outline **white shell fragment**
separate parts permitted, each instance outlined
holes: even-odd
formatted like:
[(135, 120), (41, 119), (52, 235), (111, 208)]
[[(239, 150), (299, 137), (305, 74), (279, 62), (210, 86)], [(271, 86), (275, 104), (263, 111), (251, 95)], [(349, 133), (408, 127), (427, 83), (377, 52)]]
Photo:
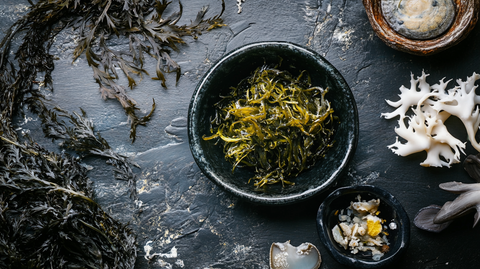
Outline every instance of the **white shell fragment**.
[(289, 241), (282, 243), (272, 243), (270, 251), (270, 269), (318, 269), (321, 264), (321, 256), (319, 251), (313, 244), (309, 243), (303, 243), (297, 247), (292, 246)]
[(390, 26), (398, 33), (408, 38), (425, 40), (426, 39), (431, 39), (439, 36), (448, 30), (452, 24), (455, 18), (455, 7), (452, 0), (381, 0), (381, 7), (384, 17)]
[(377, 211), (380, 204), (380, 200), (378, 199), (373, 199), (369, 201), (360, 201), (352, 203), (351, 207), (355, 210), (361, 213), (374, 213)]

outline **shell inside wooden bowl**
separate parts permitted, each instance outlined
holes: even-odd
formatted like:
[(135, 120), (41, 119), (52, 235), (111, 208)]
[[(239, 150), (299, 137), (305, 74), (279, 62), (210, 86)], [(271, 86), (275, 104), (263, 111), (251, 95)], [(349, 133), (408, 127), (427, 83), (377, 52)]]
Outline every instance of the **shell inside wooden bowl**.
[[(424, 56), (435, 54), (451, 47), (457, 44), (465, 38), (474, 27), (478, 19), (478, 14), (480, 7), (480, 0), (453, 0), (455, 11), (453, 22), (449, 22), (449, 15), (445, 13), (435, 29), (427, 30), (418, 30), (414, 33), (403, 30), (401, 24), (405, 24), (402, 17), (398, 26), (392, 23), (391, 15), (383, 12), (381, 7), (391, 4), (392, 6), (396, 5), (394, 11), (404, 16), (404, 11), (398, 11), (397, 7), (408, 2), (414, 3), (416, 1), (374, 0), (362, 0), (368, 17), (373, 29), (379, 38), (392, 48), (412, 54)], [(408, 18), (412, 23), (418, 20), (429, 18), (427, 15), (417, 16), (419, 14), (407, 15)], [(433, 1), (417, 1), (428, 3)], [(433, 19), (427, 19), (430, 24)], [(440, 3), (437, 0), (434, 4)], [(447, 3), (449, 1), (440, 1)], [(420, 7), (420, 4), (414, 4)], [(423, 34), (425, 31), (429, 34)], [(422, 23), (417, 24), (422, 26)]]

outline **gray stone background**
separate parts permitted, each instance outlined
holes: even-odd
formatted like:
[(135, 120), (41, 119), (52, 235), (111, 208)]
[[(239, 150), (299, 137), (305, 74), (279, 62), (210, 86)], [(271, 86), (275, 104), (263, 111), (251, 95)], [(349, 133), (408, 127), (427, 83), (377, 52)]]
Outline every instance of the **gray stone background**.
[[(186, 127), (188, 105), (196, 84), (209, 67), (224, 54), (244, 44), (259, 41), (289, 41), (317, 51), (335, 66), (345, 78), (353, 91), (358, 107), (360, 123), (360, 136), (357, 151), (345, 177), (340, 180), (339, 185), (372, 184), (388, 190), (400, 200), (412, 221), (418, 209), (433, 204), (441, 205), (457, 196), (439, 189), (438, 184), (449, 181), (473, 182), (459, 164), (449, 168), (425, 168), (418, 165), (426, 158), (424, 153), (403, 157), (396, 156), (386, 146), (395, 143), (396, 120), (385, 120), (379, 113), (392, 111), (384, 99), (397, 100), (401, 84), (410, 87), (410, 73), (420, 77), (422, 70), (429, 74), (428, 81), (433, 85), (443, 78), (464, 80), (474, 72), (480, 72), (480, 30), (478, 25), (464, 41), (443, 53), (427, 57), (414, 56), (388, 48), (373, 32), (360, 0), (247, 0), (242, 3), (242, 12), (238, 13), (236, 0), (226, 0), (226, 8), (223, 19), (228, 26), (216, 29), (201, 36), (196, 40), (186, 37), (186, 44), (180, 46), (180, 52), (171, 55), (182, 67), (182, 77), (176, 86), (174, 74), (167, 75), (167, 89), (162, 88), (159, 82), (146, 77), (130, 93), (144, 113), (148, 112), (154, 98), (158, 108), (147, 127), (138, 127), (136, 142), (132, 144), (129, 138), (129, 127), (126, 116), (119, 104), (113, 100), (103, 101), (84, 56), (72, 63), (72, 52), (77, 38), (74, 32), (67, 29), (57, 36), (52, 52), (56, 55), (53, 92), (43, 89), (53, 103), (71, 111), (85, 110), (97, 129), (116, 151), (132, 157), (142, 168), (134, 170), (138, 176), (137, 188), (139, 201), (130, 200), (126, 182), (115, 181), (111, 167), (102, 160), (88, 158), (85, 163), (93, 168), (89, 173), (96, 190), (96, 199), (107, 212), (121, 221), (130, 225), (137, 235), (139, 245), (136, 268), (268, 268), (268, 254), (271, 243), (290, 240), (294, 246), (309, 241), (320, 249), (323, 261), (321, 268), (343, 268), (327, 252), (317, 235), (315, 217), (324, 195), (300, 205), (272, 208), (249, 204), (222, 191), (201, 173), (189, 151)], [(480, 263), (480, 227), (473, 228), (473, 213), (456, 221), (440, 235), (419, 230), (412, 225), (410, 246), (405, 256), (392, 268), (477, 268)], [(28, 10), (28, 0), (0, 0), (0, 38), (11, 24)], [(220, 11), (220, 0), (183, 0), (184, 14), (179, 24), (188, 24), (204, 4), (210, 6), (210, 16)], [(17, 121), (20, 132), (27, 132), (39, 142), (52, 149), (57, 146), (44, 138), (38, 118), (33, 114)], [(466, 134), (459, 122), (453, 119), (449, 121), (453, 135), (466, 142)], [(113, 46), (120, 48), (126, 44), (124, 39), (110, 41)], [(156, 64), (152, 59), (146, 66), (153, 73)], [(177, 11), (177, 1), (169, 6), (169, 12)], [(475, 152), (467, 142), (467, 154)]]

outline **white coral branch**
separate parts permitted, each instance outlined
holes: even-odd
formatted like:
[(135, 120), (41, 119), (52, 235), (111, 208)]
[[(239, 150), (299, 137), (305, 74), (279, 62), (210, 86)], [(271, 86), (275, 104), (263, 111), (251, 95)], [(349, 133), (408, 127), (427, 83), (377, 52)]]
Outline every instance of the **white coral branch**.
[[(380, 114), (387, 119), (390, 119), (399, 116), (402, 121), (406, 116), (406, 112), (413, 106), (417, 105), (418, 101), (431, 92), (430, 86), (426, 82), (426, 78), (429, 74), (425, 74), (422, 70), (422, 76), (415, 79), (413, 74), (411, 74), (410, 84), (411, 82), (410, 88), (406, 88), (403, 84), (400, 88), (400, 95), (399, 93), (400, 100), (395, 102), (388, 100), (385, 101), (393, 107), (397, 108), (396, 110), (390, 113), (384, 113)], [(419, 89), (417, 91), (417, 83)]]
[[(433, 166), (437, 167), (444, 166), (450, 167), (453, 163), (459, 163), (461, 154), (464, 154), (465, 144), (450, 134), (444, 123), (451, 115), (458, 117), (465, 126), (469, 138), (474, 148), (480, 151), (480, 144), (476, 141), (475, 136), (480, 124), (479, 110), (480, 98), (475, 92), (476, 86), (475, 81), (480, 79), (480, 75), (475, 73), (465, 81), (457, 80), (458, 86), (446, 91), (447, 86), (451, 79), (446, 82), (442, 79), (439, 83), (431, 86), (426, 81), (427, 74), (422, 71), (422, 75), (415, 80), (411, 74), (411, 85), (409, 89), (403, 86), (400, 87), (400, 100), (394, 102), (386, 100), (388, 104), (397, 108), (393, 112), (380, 114), (388, 119), (399, 116), (398, 125), (395, 129), (396, 134), (405, 140), (405, 143), (400, 142), (398, 136), (395, 143), (388, 146), (397, 155), (404, 156), (423, 151), (427, 151), (427, 159), (420, 164), (424, 166)], [(409, 108), (413, 115), (407, 115)]]

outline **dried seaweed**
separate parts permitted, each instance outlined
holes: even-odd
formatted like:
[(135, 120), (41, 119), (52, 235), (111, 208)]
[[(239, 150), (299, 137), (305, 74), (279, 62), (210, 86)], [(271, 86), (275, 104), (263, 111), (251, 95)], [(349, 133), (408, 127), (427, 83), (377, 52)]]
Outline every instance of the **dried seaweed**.
[(133, 268), (136, 256), (136, 240), (131, 230), (109, 216), (91, 199), (93, 192), (89, 184), (85, 168), (79, 164), (78, 160), (67, 155), (61, 155), (49, 152), (33, 142), (21, 143), (13, 137), (1, 136), (0, 145), (0, 245), (0, 268)]
[(313, 166), (315, 162), (324, 157), (325, 153), (334, 144), (333, 137), (337, 120), (329, 101), (325, 97), (328, 90), (320, 87), (311, 85), (309, 76), (303, 71), (298, 77), (292, 76), (289, 72), (266, 66), (255, 69), (252, 75), (242, 80), (237, 87), (231, 87), (231, 92), (215, 105), (215, 116), (211, 122), (210, 136), (203, 135), (204, 140), (215, 140), (222, 144), (226, 159), (233, 164), (233, 169), (239, 165), (255, 168), (255, 175), (250, 179), (255, 181), (254, 185), (260, 188), (268, 184), (280, 183), (294, 185), (289, 179), (295, 177), (303, 171)]
[[(73, 150), (83, 158), (90, 155), (98, 156), (107, 159), (107, 163), (113, 165), (116, 179), (127, 181), (129, 186), (131, 199), (137, 200), (136, 185), (136, 175), (132, 172), (131, 166), (140, 167), (127, 157), (113, 151), (107, 141), (97, 132), (95, 132), (93, 124), (86, 116), (85, 111), (81, 110), (82, 114), (75, 112), (71, 114), (59, 107), (55, 107), (50, 110), (44, 107), (41, 114), (39, 115), (42, 122), (42, 127), (46, 137), (56, 140), (61, 140), (60, 146), (66, 149)], [(68, 123), (60, 119), (62, 118), (67, 119)]]
[[(148, 74), (143, 66), (145, 53), (157, 59), (156, 76), (152, 79), (157, 79), (166, 88), (165, 72), (175, 72), (177, 82), (181, 73), (180, 67), (170, 56), (171, 50), (178, 50), (177, 44), (183, 43), (183, 36), (196, 37), (205, 31), (222, 26), (221, 18), (225, 5), (222, 0), (222, 13), (211, 18), (204, 18), (208, 8), (203, 8), (189, 25), (177, 26), (184, 7), (179, 3), (179, 11), (164, 19), (162, 15), (171, 2), (160, 0), (40, 0), (35, 3), (29, 0), (32, 6), (28, 13), (11, 26), (0, 43), (0, 268), (133, 268), (136, 257), (136, 240), (131, 230), (105, 213), (93, 199), (94, 193), (89, 183), (86, 168), (80, 163), (83, 157), (91, 155), (103, 157), (114, 167), (115, 178), (128, 181), (132, 198), (136, 200), (135, 175), (130, 167), (136, 165), (126, 157), (114, 152), (105, 140), (95, 130), (84, 111), (71, 113), (58, 107), (48, 108), (45, 99), (37, 84), (38, 78), (44, 76), (42, 83), (53, 90), (52, 74), (54, 67), (54, 56), (49, 53), (55, 37), (66, 28), (72, 28), (81, 36), (72, 59), (85, 55), (103, 97), (115, 99), (121, 104), (129, 118), (131, 126), (130, 137), (134, 143), (138, 125), (144, 125), (152, 118), (155, 108), (154, 99), (150, 112), (139, 116), (137, 104), (127, 93), (126, 88), (118, 83), (117, 67), (127, 78), (129, 88), (134, 88), (138, 79)], [(61, 146), (68, 150), (61, 153), (50, 152), (27, 137), (18, 137), (12, 118), (23, 114), (25, 108), (39, 115), (45, 135), (52, 139), (61, 141)], [(115, 37), (128, 39), (129, 51), (116, 51), (108, 46), (110, 40)]]
[[(14, 98), (22, 101), (25, 89), (30, 89), (38, 72), (45, 72), (45, 84), (52, 86), (51, 73), (54, 67), (53, 56), (48, 53), (54, 37), (67, 26), (75, 29), (80, 36), (73, 54), (73, 61), (84, 54), (88, 64), (93, 69), (93, 77), (98, 84), (103, 98), (119, 100), (129, 118), (131, 126), (130, 138), (135, 142), (137, 125), (146, 125), (155, 108), (153, 104), (150, 113), (143, 117), (139, 117), (137, 103), (128, 95), (125, 87), (117, 83), (119, 76), (115, 68), (120, 69), (127, 79), (129, 89), (137, 85), (137, 78), (149, 73), (144, 69), (145, 53), (157, 59), (155, 79), (160, 80), (163, 87), (167, 87), (166, 83), (165, 72), (175, 72), (177, 82), (181, 74), (181, 67), (169, 56), (172, 50), (178, 51), (177, 44), (184, 43), (184, 36), (190, 36), (196, 39), (202, 32), (223, 26), (221, 16), (226, 4), (222, 1), (222, 12), (210, 18), (205, 18), (208, 7), (201, 9), (194, 20), (188, 25), (176, 25), (182, 16), (183, 6), (179, 1), (179, 10), (166, 18), (161, 17), (171, 2), (164, 0), (108, 0), (104, 1), (92, 0), (88, 1), (72, 0), (41, 0), (31, 7), (31, 11), (14, 24), (8, 31), (1, 43), (0, 68), (3, 73), (17, 74), (18, 79), (1, 79), (17, 92)], [(129, 41), (129, 51), (116, 51), (108, 46), (107, 41), (121, 35)], [(19, 65), (13, 65), (8, 58), (13, 40), (24, 34), (22, 45), (14, 52)]]

